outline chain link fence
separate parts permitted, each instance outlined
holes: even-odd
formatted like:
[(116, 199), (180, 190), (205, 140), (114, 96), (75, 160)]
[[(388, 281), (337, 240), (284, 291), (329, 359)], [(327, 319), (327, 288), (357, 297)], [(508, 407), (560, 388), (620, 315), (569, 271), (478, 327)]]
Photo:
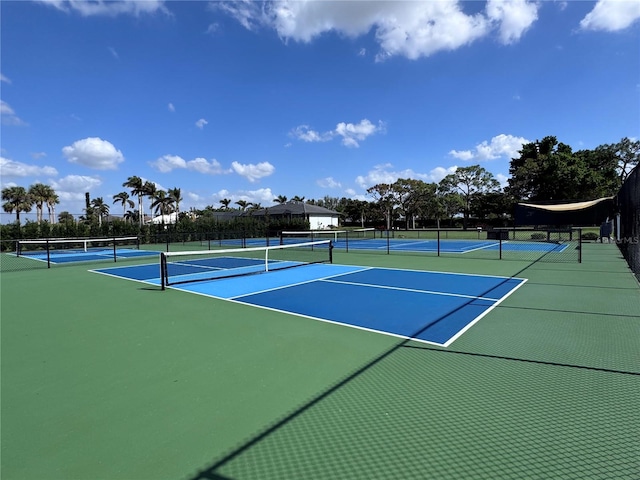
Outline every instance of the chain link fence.
[(620, 220), (620, 234), (617, 243), (621, 251), (629, 266), (640, 282), (640, 169), (636, 167), (627, 178), (617, 196), (617, 202), (619, 210)]

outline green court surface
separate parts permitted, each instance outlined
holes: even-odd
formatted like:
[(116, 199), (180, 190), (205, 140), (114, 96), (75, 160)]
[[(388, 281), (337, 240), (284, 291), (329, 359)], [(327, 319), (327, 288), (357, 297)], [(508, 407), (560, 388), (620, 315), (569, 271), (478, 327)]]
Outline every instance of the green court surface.
[[(446, 349), (278, 312), (91, 273), (88, 264), (0, 273), (1, 315), (1, 476), (2, 480), (293, 479), (639, 479), (640, 462), (640, 287), (614, 244), (584, 244), (583, 262), (551, 263), (335, 252), (334, 263), (521, 277), (528, 281)], [(317, 298), (318, 302), (349, 302), (349, 298)]]

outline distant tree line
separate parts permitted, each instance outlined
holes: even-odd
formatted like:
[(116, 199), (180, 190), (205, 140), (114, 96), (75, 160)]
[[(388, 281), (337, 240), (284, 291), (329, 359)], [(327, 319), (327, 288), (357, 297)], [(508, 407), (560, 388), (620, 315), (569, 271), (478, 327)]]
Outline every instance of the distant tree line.
[[(453, 226), (461, 221), (463, 228), (467, 228), (472, 218), (477, 224), (508, 225), (512, 220), (514, 204), (521, 201), (540, 202), (565, 202), (586, 200), (615, 195), (640, 158), (640, 142), (624, 138), (618, 143), (599, 146), (592, 150), (573, 151), (571, 147), (558, 141), (555, 136), (546, 136), (542, 140), (523, 144), (518, 157), (511, 160), (507, 187), (503, 188), (492, 174), (479, 165), (461, 167), (437, 183), (402, 177), (392, 183), (380, 183), (367, 189), (368, 200), (331, 197), (307, 200), (299, 195), (289, 199), (281, 194), (273, 199), (273, 203), (304, 202), (339, 212), (346, 225), (413, 228), (428, 226)], [(267, 214), (261, 221), (251, 217), (240, 217), (224, 225), (216, 219), (215, 212), (245, 212), (264, 208), (260, 204), (239, 200), (234, 203), (228, 198), (220, 199), (219, 204), (182, 212), (179, 207), (183, 200), (180, 187), (162, 191), (153, 183), (132, 175), (122, 184), (125, 190), (113, 196), (111, 204), (122, 206), (122, 217), (114, 220), (110, 215), (110, 203), (101, 197), (91, 199), (87, 193), (84, 211), (77, 219), (67, 211), (55, 215), (55, 207), (61, 201), (52, 187), (39, 182), (29, 187), (13, 186), (2, 189), (3, 211), (17, 215), (14, 225), (2, 225), (2, 239), (47, 237), (150, 234), (155, 227), (146, 224), (144, 205), (147, 199), (150, 214), (161, 215), (176, 214), (177, 222), (169, 227), (174, 231), (202, 232), (206, 229), (222, 230), (230, 228), (255, 229), (253, 224), (270, 219)], [(30, 212), (36, 207), (36, 221), (21, 225), (20, 212)]]

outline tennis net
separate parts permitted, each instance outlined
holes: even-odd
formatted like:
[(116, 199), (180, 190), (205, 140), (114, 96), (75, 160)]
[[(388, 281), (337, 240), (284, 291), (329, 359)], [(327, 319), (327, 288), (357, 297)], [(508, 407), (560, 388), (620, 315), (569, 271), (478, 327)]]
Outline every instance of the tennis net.
[(347, 243), (351, 241), (367, 240), (375, 238), (375, 228), (361, 228), (363, 229), (343, 230), (318, 230), (296, 231), (282, 231), (280, 234), (280, 245), (321, 240), (330, 240), (335, 244), (341, 242)]
[(264, 247), (260, 247), (181, 252), (162, 252), (160, 258), (161, 282), (163, 291), (166, 286), (262, 273), (266, 272), (291, 268), (317, 263), (332, 263), (332, 240), (321, 240), (321, 241)]
[(81, 254), (93, 252), (111, 252), (117, 248), (139, 249), (139, 237), (112, 237), (110, 238), (62, 238), (27, 240), (16, 240), (16, 253), (18, 256), (39, 255), (72, 254), (77, 253)]

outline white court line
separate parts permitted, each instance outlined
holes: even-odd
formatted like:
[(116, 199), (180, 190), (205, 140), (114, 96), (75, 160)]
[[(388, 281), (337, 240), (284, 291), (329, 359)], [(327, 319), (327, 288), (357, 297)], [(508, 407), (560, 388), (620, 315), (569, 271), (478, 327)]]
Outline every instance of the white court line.
[(330, 275), (323, 277), (315, 278), (307, 280), (266, 289), (255, 291), (248, 293), (232, 297), (215, 297), (218, 298), (222, 298), (232, 300), (263, 293), (284, 289), (295, 286), (302, 285), (319, 281), (326, 281), (329, 279), (341, 276), (348, 274), (353, 273), (369, 270), (375, 267), (366, 267), (360, 269), (342, 273), (335, 275)]
[(495, 308), (518, 289), (527, 282), (527, 279), (519, 279), (522, 281), (500, 299), (493, 305), (488, 308), (482, 313), (460, 330), (446, 342), (443, 346), (447, 347), (453, 343), (457, 339), (467, 331), (491, 311)]
[(326, 279), (320, 279), (320, 281), (349, 285), (353, 285), (374, 288), (393, 290), (417, 293), (421, 293), (451, 297), (458, 297), (462, 298), (484, 300), (494, 302), (498, 301), (499, 299), (470, 295), (458, 294), (446, 292), (440, 292), (427, 290), (413, 289), (402, 287), (387, 286), (374, 284), (370, 284), (355, 282), (351, 282)]

